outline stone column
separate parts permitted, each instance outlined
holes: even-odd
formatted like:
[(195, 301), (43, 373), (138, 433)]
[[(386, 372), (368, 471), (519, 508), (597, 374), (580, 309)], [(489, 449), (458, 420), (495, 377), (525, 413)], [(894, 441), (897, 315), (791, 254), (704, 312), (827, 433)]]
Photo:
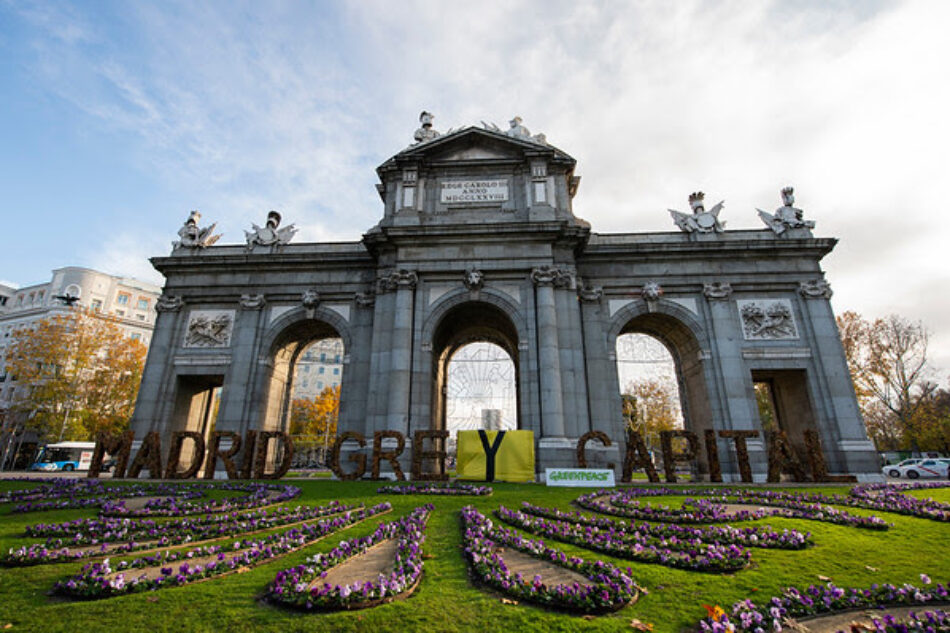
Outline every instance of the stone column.
[(171, 408), (170, 402), (175, 386), (171, 385), (174, 369), (173, 358), (183, 325), (184, 316), (182, 310), (184, 303), (183, 297), (163, 294), (156, 302), (155, 308), (158, 313), (148, 354), (148, 361), (145, 366), (130, 426), (135, 433), (136, 438), (141, 439), (149, 431), (164, 431)]
[(857, 474), (862, 481), (880, 479), (879, 458), (873, 443), (868, 438), (854, 392), (853, 385), (831, 305), (832, 289), (826, 280), (818, 278), (800, 283), (799, 294), (803, 297), (806, 316), (813, 341), (812, 351), (819, 380), (823, 382), (824, 394), (815, 400), (824, 399), (830, 408), (830, 423), (819, 428), (824, 451), (829, 470)]
[[(712, 409), (712, 420), (715, 430), (752, 430), (760, 432), (759, 438), (747, 440), (749, 459), (755, 481), (765, 481), (767, 469), (766, 449), (757, 410), (750, 404), (746, 388), (752, 377), (742, 357), (743, 336), (740, 323), (737, 330), (736, 305), (732, 297), (733, 289), (728, 282), (705, 283), (703, 292), (708, 305), (710, 324), (711, 358), (703, 362), (713, 362), (719, 370), (718, 380), (721, 397), (720, 422), (723, 426), (718, 428), (714, 396), (713, 385), (708, 385)], [(725, 481), (738, 481), (739, 469), (735, 454), (734, 443), (720, 438), (718, 444), (720, 461)]]
[(541, 424), (545, 438), (565, 438), (565, 433), (560, 368), (560, 361), (554, 288), (561, 278), (561, 272), (555, 268), (544, 266), (532, 271), (531, 278), (536, 287), (536, 303), (539, 350), (539, 375), (541, 410)]
[(387, 429), (407, 434), (410, 396), (412, 346), (413, 296), (418, 277), (414, 271), (399, 270), (392, 273), (382, 281), (385, 290), (396, 290), (392, 337), (387, 416)]

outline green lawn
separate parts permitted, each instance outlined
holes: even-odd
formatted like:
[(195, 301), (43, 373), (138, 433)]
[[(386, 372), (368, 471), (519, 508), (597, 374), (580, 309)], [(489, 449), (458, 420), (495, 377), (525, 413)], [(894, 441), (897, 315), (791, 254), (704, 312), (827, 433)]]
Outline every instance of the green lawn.
[[(893, 514), (879, 514), (895, 526), (883, 533), (810, 521), (771, 518), (746, 524), (769, 524), (777, 528), (788, 527), (813, 532), (816, 546), (803, 552), (753, 549), (754, 566), (734, 574), (723, 576), (675, 570), (659, 566), (633, 564), (573, 547), (550, 542), (574, 555), (604, 559), (634, 570), (636, 580), (650, 591), (635, 604), (613, 614), (586, 621), (577, 616), (552, 612), (524, 604), (503, 604), (499, 595), (470, 583), (461, 551), (458, 509), (471, 502), (487, 514), (500, 505), (518, 507), (523, 500), (570, 510), (570, 502), (585, 489), (550, 489), (537, 485), (494, 484), (495, 494), (489, 498), (384, 496), (375, 494), (378, 482), (292, 481), (303, 489), (303, 495), (293, 503), (316, 505), (335, 499), (375, 504), (387, 498), (394, 506), (393, 512), (362, 523), (303, 550), (243, 573), (181, 587), (91, 602), (70, 602), (46, 596), (54, 582), (81, 569), (81, 562), (14, 569), (0, 568), (0, 630), (41, 632), (146, 631), (283, 631), (439, 631), (540, 631), (630, 631), (631, 618), (654, 624), (656, 633), (690, 630), (704, 614), (703, 603), (727, 606), (740, 599), (765, 600), (786, 585), (804, 586), (820, 582), (818, 575), (830, 577), (838, 586), (866, 586), (872, 583), (918, 583), (923, 572), (944, 583), (950, 578), (950, 525)], [(435, 504), (427, 532), (425, 571), (420, 587), (410, 599), (363, 611), (322, 614), (303, 614), (263, 605), (257, 598), (278, 570), (300, 563), (313, 552), (330, 549), (337, 541), (370, 533), (378, 523), (408, 512), (413, 507), (428, 502)], [(7, 548), (29, 542), (21, 536), (27, 523), (56, 522), (96, 514), (89, 509), (10, 515), (10, 504), (0, 504), (0, 547)], [(949, 488), (915, 496), (929, 496), (950, 503)], [(677, 506), (679, 497), (664, 497), (652, 502)], [(844, 492), (844, 487), (814, 489), (824, 493)], [(0, 482), (0, 491), (18, 485), (11, 482)], [(863, 510), (849, 509), (856, 514), (872, 514)]]

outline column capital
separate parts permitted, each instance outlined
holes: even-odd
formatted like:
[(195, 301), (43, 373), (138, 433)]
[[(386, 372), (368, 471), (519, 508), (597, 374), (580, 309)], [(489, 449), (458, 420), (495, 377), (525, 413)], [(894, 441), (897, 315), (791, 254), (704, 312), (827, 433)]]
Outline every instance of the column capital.
[(802, 297), (806, 299), (831, 299), (833, 292), (829, 283), (823, 279), (815, 279), (801, 282), (799, 283), (799, 292)]
[(162, 294), (155, 303), (155, 308), (157, 312), (179, 312), (185, 303), (184, 298), (180, 296), (173, 296), (165, 294)]
[(733, 291), (730, 283), (717, 281), (718, 282), (706, 282), (703, 286), (703, 293), (707, 300), (726, 300), (732, 295)]
[(399, 269), (393, 271), (386, 275), (381, 276), (378, 280), (378, 290), (382, 293), (396, 290), (401, 287), (415, 288), (418, 282), (418, 275), (415, 271), (404, 269)]
[(266, 304), (265, 294), (257, 294), (253, 295), (249, 294), (242, 294), (239, 301), (240, 307), (246, 310), (262, 310)]
[(555, 266), (543, 265), (538, 267), (533, 268), (530, 275), (532, 282), (537, 286), (548, 286), (572, 288), (576, 287), (575, 272), (563, 269)]

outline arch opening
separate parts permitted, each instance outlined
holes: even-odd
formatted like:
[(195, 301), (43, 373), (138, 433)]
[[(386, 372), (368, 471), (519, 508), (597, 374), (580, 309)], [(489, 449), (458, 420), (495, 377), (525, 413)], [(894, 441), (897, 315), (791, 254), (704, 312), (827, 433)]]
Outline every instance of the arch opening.
[(521, 420), (519, 390), (518, 338), (515, 326), (501, 309), (485, 302), (471, 301), (455, 307), (444, 316), (434, 331), (432, 344), (433, 374), (431, 428), (435, 430), (447, 430), (450, 434), (445, 450), (449, 453), (449, 464), (454, 463), (457, 434), (458, 430), (513, 430), (518, 428)]
[[(345, 349), (343, 339), (333, 327), (320, 320), (308, 319), (291, 324), (275, 340), (271, 348), (272, 370), (267, 392), (266, 405), (260, 430), (287, 432), (293, 439), (295, 448), (292, 468), (325, 468), (329, 449), (335, 436), (342, 397)], [(279, 459), (280, 454), (268, 455), (268, 461)]]
[[(661, 456), (659, 434), (661, 430), (683, 429), (702, 436), (703, 430), (712, 428), (711, 413), (699, 342), (686, 325), (670, 315), (651, 313), (633, 317), (622, 328), (616, 340), (617, 369), (626, 425), (640, 433), (659, 467)], [(696, 461), (695, 471), (689, 474), (695, 477), (708, 471), (705, 455), (701, 453)], [(683, 438), (675, 438), (673, 450), (684, 450), (686, 442)]]

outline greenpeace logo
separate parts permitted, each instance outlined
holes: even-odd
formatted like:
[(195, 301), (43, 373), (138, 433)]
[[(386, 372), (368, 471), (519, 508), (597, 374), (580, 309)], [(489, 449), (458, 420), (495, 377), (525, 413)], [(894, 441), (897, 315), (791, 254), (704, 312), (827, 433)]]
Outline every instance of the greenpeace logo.
[(599, 487), (615, 485), (615, 479), (613, 470), (607, 469), (546, 469), (546, 473), (545, 477), (547, 485), (552, 486), (597, 486)]

